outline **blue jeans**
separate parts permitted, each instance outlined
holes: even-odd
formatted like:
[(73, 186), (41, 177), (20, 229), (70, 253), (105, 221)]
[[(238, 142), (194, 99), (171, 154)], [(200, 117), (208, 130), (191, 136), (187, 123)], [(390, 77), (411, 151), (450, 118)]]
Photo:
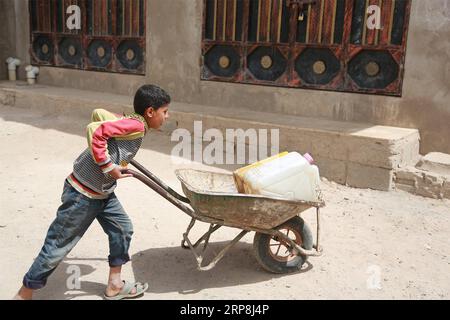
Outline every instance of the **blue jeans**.
[(64, 190), (61, 198), (62, 204), (58, 209), (56, 218), (49, 228), (43, 247), (28, 272), (24, 277), (23, 282), (24, 286), (31, 289), (39, 289), (45, 286), (48, 278), (64, 258), (74, 247), (84, 234), (93, 221), (97, 219), (107, 236), (108, 234), (110, 254), (108, 259), (110, 267), (115, 267), (123, 265), (130, 260), (128, 252), (133, 231), (133, 227), (131, 221), (125, 212), (115, 194), (111, 194), (108, 199), (101, 200), (91, 199), (83, 195), (76, 190), (66, 181), (64, 186)]

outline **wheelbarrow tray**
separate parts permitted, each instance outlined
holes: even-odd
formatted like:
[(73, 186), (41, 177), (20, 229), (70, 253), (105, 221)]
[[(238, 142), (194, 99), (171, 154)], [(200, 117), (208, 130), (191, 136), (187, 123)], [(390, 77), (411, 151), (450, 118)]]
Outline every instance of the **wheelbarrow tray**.
[(249, 228), (266, 229), (272, 229), (280, 225), (306, 210), (313, 207), (322, 207), (325, 205), (321, 202), (310, 202), (293, 200), (255, 195), (243, 194), (239, 193), (236, 187), (233, 175), (228, 174), (187, 169), (175, 170), (176, 177), (180, 180), (184, 194), (190, 200), (190, 204), (198, 216), (199, 221), (203, 217), (223, 221), (222, 225), (232, 227), (243, 229)]

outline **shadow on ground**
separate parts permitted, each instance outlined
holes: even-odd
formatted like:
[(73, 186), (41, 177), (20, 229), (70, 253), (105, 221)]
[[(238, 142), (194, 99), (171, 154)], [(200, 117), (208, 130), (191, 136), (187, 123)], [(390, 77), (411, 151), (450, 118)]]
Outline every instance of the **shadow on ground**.
[[(97, 270), (88, 261), (101, 261), (101, 259), (65, 259), (57, 268), (48, 280), (46, 287), (37, 291), (34, 295), (34, 300), (68, 300), (90, 296), (101, 296), (105, 289), (105, 283), (99, 283), (81, 280), (80, 283), (79, 289), (76, 288), (76, 283), (74, 277), (75, 273), (68, 267), (75, 266), (79, 267), (81, 277), (91, 274)], [(108, 277), (105, 274), (105, 279)]]
[[(149, 282), (150, 285), (148, 291), (154, 293), (164, 293), (177, 292), (187, 297), (191, 294), (197, 293), (205, 289), (212, 288), (216, 288), (231, 287), (262, 282), (281, 277), (287, 277), (290, 275), (278, 275), (267, 272), (257, 263), (253, 253), (253, 245), (242, 242), (238, 242), (235, 246), (231, 248), (221, 261), (212, 269), (208, 271), (198, 271), (195, 258), (191, 251), (178, 247), (148, 249), (133, 256), (133, 269), (136, 279), (142, 279)], [(208, 248), (208, 253), (205, 258), (205, 264), (217, 255), (229, 242), (226, 241), (211, 243)], [(300, 274), (309, 271), (313, 266), (307, 262)]]
[[(149, 283), (148, 293), (157, 294), (177, 293), (189, 300), (191, 295), (210, 288), (224, 288), (256, 283), (292, 276), (272, 274), (266, 271), (257, 263), (254, 257), (252, 245), (248, 243), (238, 242), (213, 269), (206, 271), (197, 270), (196, 261), (191, 251), (180, 247), (154, 248), (139, 252), (133, 255), (131, 265), (135, 280)], [(81, 269), (81, 277), (91, 274), (97, 270), (88, 261), (98, 261), (102, 259), (82, 259), (74, 258), (65, 260), (58, 267), (50, 278), (46, 287), (36, 292), (35, 299), (40, 300), (69, 300), (89, 297), (102, 298), (106, 283), (100, 283), (81, 280), (79, 289), (68, 289), (68, 284), (73, 283), (70, 277), (74, 273), (68, 274), (69, 266), (76, 265)], [(227, 245), (229, 241), (210, 243), (205, 259), (207, 263)], [(308, 261), (302, 270), (295, 275), (306, 273), (314, 267)], [(105, 280), (108, 275), (104, 275)]]

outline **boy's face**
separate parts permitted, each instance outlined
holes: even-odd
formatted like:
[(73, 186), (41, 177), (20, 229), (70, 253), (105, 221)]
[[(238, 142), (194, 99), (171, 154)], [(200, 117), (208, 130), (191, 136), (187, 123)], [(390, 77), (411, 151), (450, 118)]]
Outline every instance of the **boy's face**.
[(145, 112), (144, 117), (146, 120), (149, 127), (153, 129), (159, 129), (169, 117), (169, 106), (168, 104), (166, 105), (161, 107), (156, 110), (152, 107), (148, 108)]

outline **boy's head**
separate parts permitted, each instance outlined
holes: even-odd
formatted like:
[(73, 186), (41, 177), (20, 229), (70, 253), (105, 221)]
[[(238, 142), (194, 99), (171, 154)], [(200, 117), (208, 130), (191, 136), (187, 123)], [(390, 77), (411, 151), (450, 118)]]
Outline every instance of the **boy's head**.
[(161, 88), (155, 85), (144, 85), (138, 89), (135, 95), (134, 102), (134, 109), (136, 113), (142, 115), (145, 119), (149, 127), (155, 129), (159, 129), (169, 116), (168, 112), (169, 106), (171, 99), (167, 92)]

